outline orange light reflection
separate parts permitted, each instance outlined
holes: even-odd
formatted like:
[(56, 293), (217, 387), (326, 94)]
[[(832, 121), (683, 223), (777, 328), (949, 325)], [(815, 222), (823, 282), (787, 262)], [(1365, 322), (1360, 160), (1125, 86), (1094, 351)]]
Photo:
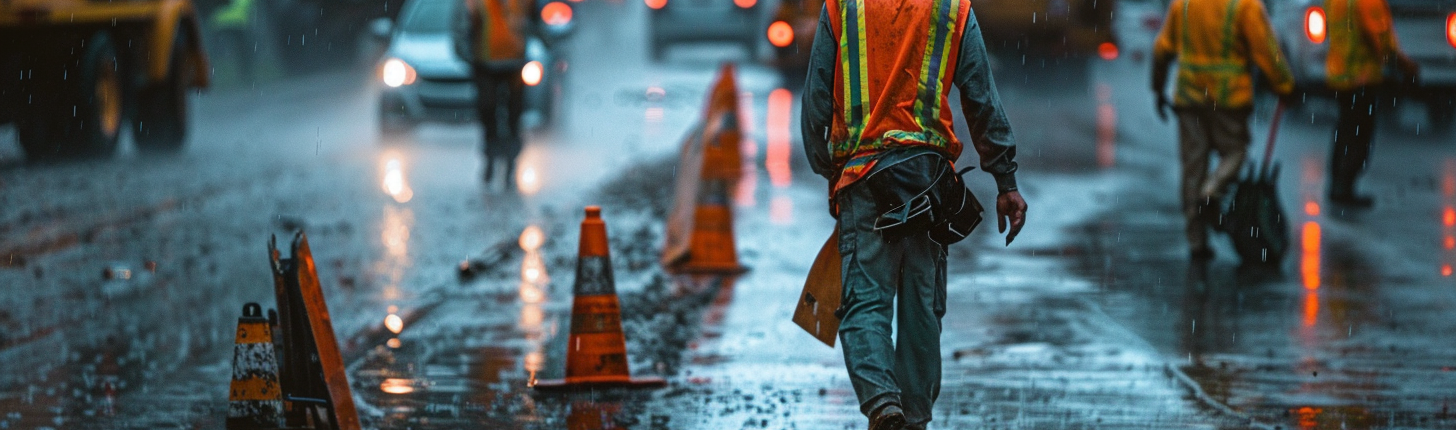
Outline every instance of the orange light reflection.
[(1098, 165), (1102, 168), (1114, 167), (1116, 160), (1117, 116), (1116, 108), (1111, 102), (1112, 89), (1109, 84), (1102, 83), (1097, 85), (1097, 95), (1099, 103), (1097, 109), (1097, 139), (1096, 148)]
[(1317, 289), (1321, 286), (1320, 272), (1321, 256), (1321, 230), (1318, 222), (1310, 221), (1303, 224), (1302, 235), (1301, 274), (1305, 288), (1312, 290)]
[(1318, 292), (1310, 291), (1305, 295), (1305, 299), (1303, 307), (1304, 312), (1303, 323), (1304, 327), (1312, 327), (1316, 325), (1320, 305)]
[(779, 195), (774, 197), (770, 202), (770, 220), (773, 224), (780, 225), (785, 225), (793, 223), (793, 202), (787, 195)]
[(765, 158), (765, 166), (768, 171), (773, 186), (777, 188), (786, 188), (791, 184), (792, 174), (790, 166), (790, 123), (792, 116), (792, 93), (786, 89), (780, 88), (772, 91), (769, 96), (766, 119), (767, 125), (767, 148)]

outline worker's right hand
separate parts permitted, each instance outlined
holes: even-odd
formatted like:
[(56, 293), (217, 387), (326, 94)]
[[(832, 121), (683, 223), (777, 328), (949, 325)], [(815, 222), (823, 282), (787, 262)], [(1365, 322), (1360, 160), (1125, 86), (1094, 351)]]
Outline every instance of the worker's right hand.
[(1155, 109), (1158, 116), (1161, 121), (1166, 122), (1167, 120), (1167, 112), (1171, 109), (1171, 105), (1165, 95), (1161, 93), (1155, 93)]
[[(1018, 191), (1013, 190), (997, 195), (996, 207), (998, 226), (998, 232), (1007, 233), (1006, 242), (1008, 246), (1020, 232), (1024, 224), (1027, 205)], [(1008, 233), (1008, 223), (1010, 228)]]

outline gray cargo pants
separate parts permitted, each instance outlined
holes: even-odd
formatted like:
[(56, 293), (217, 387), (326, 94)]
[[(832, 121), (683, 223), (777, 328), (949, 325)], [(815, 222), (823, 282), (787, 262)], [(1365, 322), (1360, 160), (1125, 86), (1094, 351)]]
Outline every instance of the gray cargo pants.
[[(903, 407), (907, 423), (923, 426), (931, 420), (932, 407), (940, 391), (941, 367), (940, 343), (941, 321), (946, 309), (946, 248), (921, 235), (888, 242), (872, 229), (878, 214), (873, 196), (862, 181), (842, 190), (837, 195), (840, 226), (839, 240), (844, 288), (843, 313), (839, 333), (849, 375), (863, 412), (868, 416), (882, 405), (893, 403)], [(892, 342), (892, 320), (896, 320), (895, 336)]]

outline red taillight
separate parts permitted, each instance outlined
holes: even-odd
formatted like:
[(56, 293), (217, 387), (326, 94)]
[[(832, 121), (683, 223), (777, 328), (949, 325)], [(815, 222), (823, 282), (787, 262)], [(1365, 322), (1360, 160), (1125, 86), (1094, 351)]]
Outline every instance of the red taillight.
[(644, 0), (644, 2), (649, 8), (654, 9), (659, 9), (663, 8), (667, 4), (667, 0)]
[(1323, 43), (1326, 37), (1327, 22), (1325, 13), (1321, 7), (1315, 6), (1307, 8), (1305, 24), (1307, 36), (1311, 42), (1316, 44)]
[(782, 48), (790, 45), (794, 39), (794, 33), (792, 28), (787, 22), (779, 20), (772, 23), (768, 28), (767, 33), (767, 37), (769, 41), (773, 46)]
[(1456, 11), (1447, 16), (1446, 35), (1449, 44), (1456, 48)]
[(570, 23), (573, 13), (572, 8), (566, 4), (558, 1), (554, 1), (545, 5), (541, 11), (541, 19), (545, 24), (555, 26), (564, 25)]
[(1119, 49), (1113, 42), (1103, 42), (1098, 47), (1098, 53), (1101, 58), (1108, 61), (1115, 60), (1119, 55)]
[(753, 7), (757, 2), (757, 0), (734, 0), (734, 4), (739, 7), (745, 9)]

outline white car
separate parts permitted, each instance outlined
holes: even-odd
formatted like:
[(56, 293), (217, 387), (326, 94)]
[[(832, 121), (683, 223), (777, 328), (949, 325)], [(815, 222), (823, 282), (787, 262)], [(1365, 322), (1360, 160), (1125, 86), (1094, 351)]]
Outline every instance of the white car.
[[(475, 107), (477, 94), (469, 63), (456, 54), (450, 26), (463, 3), (459, 0), (409, 0), (404, 5), (397, 25), (389, 33), (389, 44), (379, 68), (380, 81), (383, 85), (379, 105), (379, 122), (382, 134), (388, 136), (404, 134), (422, 122), (469, 122), (478, 120)], [(549, 23), (532, 20), (538, 28), (549, 27), (528, 36), (526, 50), (527, 63), (521, 73), (525, 86), (525, 108), (528, 114), (534, 111), (541, 119), (540, 124), (547, 124), (551, 118), (558, 72), (563, 69), (540, 36), (564, 36), (569, 28), (569, 11), (563, 23), (559, 12), (548, 17)], [(566, 4), (553, 1), (545, 7), (553, 10)]]
[[(1438, 128), (1450, 128), (1456, 120), (1456, 0), (1388, 0), (1391, 9), (1396, 34), (1403, 51), (1421, 66), (1421, 78), (1418, 89), (1404, 89), (1401, 97), (1425, 104), (1431, 121)], [(1279, 29), (1300, 29), (1295, 31), (1282, 31), (1277, 34), (1281, 47), (1289, 58), (1297, 87), (1311, 96), (1323, 96), (1332, 93), (1327, 84), (1326, 59), (1329, 46), (1326, 17), (1322, 0), (1270, 0), (1269, 5), (1273, 27)]]

